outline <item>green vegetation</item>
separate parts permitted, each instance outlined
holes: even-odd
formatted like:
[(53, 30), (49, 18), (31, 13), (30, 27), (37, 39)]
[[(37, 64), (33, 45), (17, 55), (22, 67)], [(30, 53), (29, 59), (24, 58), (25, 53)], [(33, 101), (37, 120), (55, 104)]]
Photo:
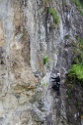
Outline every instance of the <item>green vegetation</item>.
[(48, 64), (49, 60), (49, 57), (48, 56), (44, 56), (43, 59), (43, 63), (44, 65)]
[(44, 87), (48, 86), (48, 83), (43, 83), (42, 86)]
[(75, 42), (71, 45), (73, 45), (72, 47), (74, 52), (74, 56), (75, 58), (69, 71), (67, 75), (66, 81), (66, 85), (65, 83), (67, 89), (66, 91), (67, 97), (66, 95), (67, 99), (67, 103), (71, 106), (69, 107), (72, 107), (73, 103), (74, 105), (79, 111), (79, 114), (81, 114), (81, 110), (80, 109), (83, 107), (82, 102), (82, 97), (83, 81), (83, 39), (78, 38), (78, 36), (76, 36), (76, 41), (77, 41), (79, 42)]
[(65, 39), (69, 39), (69, 37), (71, 36), (67, 35), (66, 34)]
[(77, 38), (78, 42), (78, 43), (74, 45), (73, 50), (74, 54), (76, 55), (74, 60), (74, 64), (79, 64), (83, 65), (83, 39), (81, 39)]
[(83, 15), (83, 2), (80, 1), (82, 0), (73, 0), (73, 1), (77, 7), (78, 11), (82, 14), (80, 15)]
[(78, 43), (76, 44), (75, 45), (73, 50), (75, 55), (75, 58), (71, 67), (68, 73), (68, 79), (71, 81), (69, 82), (73, 81), (71, 82), (83, 85), (83, 39), (76, 38), (78, 39)]
[(59, 16), (58, 16), (56, 11), (52, 8), (49, 8), (49, 11), (53, 18), (55, 23), (57, 24), (61, 23), (60, 22)]
[(73, 66), (72, 64), (71, 70), (70, 68), (68, 76), (71, 77), (72, 75), (72, 77), (76, 76), (79, 80), (83, 79), (83, 65), (79, 64), (74, 64)]

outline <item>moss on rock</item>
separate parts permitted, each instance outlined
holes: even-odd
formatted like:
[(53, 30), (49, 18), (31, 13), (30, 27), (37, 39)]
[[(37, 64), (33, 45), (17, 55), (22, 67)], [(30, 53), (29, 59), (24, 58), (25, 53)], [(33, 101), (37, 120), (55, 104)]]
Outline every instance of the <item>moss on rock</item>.
[(55, 23), (58, 24), (60, 23), (60, 21), (59, 17), (57, 13), (54, 9), (55, 8), (49, 8), (49, 12), (50, 12), (53, 18)]

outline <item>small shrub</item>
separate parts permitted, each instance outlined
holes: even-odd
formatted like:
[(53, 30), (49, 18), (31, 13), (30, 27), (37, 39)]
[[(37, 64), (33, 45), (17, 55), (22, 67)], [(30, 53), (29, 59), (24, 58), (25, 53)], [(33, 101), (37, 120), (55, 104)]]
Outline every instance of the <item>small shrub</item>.
[(75, 56), (74, 62), (72, 63), (77, 64), (83, 64), (83, 39), (81, 39), (77, 37), (76, 36), (76, 40), (78, 40), (78, 42), (74, 44), (73, 49), (72, 47), (73, 51), (73, 52)]
[(80, 84), (82, 87), (83, 85), (83, 39), (81, 39), (77, 37), (75, 38), (79, 41), (75, 44), (74, 49), (73, 47), (75, 57), (72, 65), (68, 73), (68, 79), (71, 81), (73, 81), (73, 83)]
[(78, 10), (81, 14), (82, 16), (83, 14), (83, 3), (78, 0), (73, 0), (74, 4), (76, 5)]
[(69, 37), (71, 36), (67, 35), (66, 34), (65, 39), (69, 39)]
[(79, 80), (83, 80), (83, 65), (79, 64), (75, 64), (73, 65), (72, 65), (71, 69), (69, 71), (68, 76), (73, 78), (77, 78)]
[(44, 56), (43, 59), (43, 63), (44, 65), (48, 64), (49, 60), (49, 57), (48, 56)]
[(42, 86), (44, 87), (48, 86), (48, 83), (43, 83)]
[(52, 8), (49, 8), (49, 12), (50, 12), (53, 18), (55, 23), (57, 24), (61, 23), (60, 22), (59, 16), (58, 16), (56, 11)]

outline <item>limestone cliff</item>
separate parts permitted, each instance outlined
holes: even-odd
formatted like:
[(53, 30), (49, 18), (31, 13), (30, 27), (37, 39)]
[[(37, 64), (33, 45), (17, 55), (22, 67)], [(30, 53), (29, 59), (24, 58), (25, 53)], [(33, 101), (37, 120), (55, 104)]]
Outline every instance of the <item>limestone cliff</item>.
[[(68, 107), (66, 101), (66, 89), (68, 88), (61, 87), (61, 95), (58, 99), (55, 92), (50, 89), (51, 85), (50, 76), (54, 75), (58, 72), (62, 73), (61, 74), (61, 82), (62, 86), (64, 85), (65, 79), (65, 75), (70, 67), (74, 57), (74, 54), (72, 50), (72, 42), (76, 42), (76, 36), (82, 38), (83, 32), (83, 16), (81, 15), (73, 1), (74, 0), (0, 0), (0, 125), (42, 125), (40, 124), (47, 125), (70, 125), (68, 122), (68, 116), (66, 108)], [(82, 123), (80, 119), (79, 125)], [(76, 124), (74, 125), (78, 125), (78, 121)], [(73, 120), (75, 121), (76, 117)], [(71, 122), (71, 117), (70, 120)]]

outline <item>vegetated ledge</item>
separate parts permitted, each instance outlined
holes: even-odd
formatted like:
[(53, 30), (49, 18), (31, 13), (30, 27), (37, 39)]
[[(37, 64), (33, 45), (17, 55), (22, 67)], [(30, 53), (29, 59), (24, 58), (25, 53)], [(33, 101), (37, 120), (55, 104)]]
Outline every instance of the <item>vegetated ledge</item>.
[(69, 80), (73, 82), (82, 86), (83, 88), (83, 64), (73, 64), (68, 73), (68, 76), (67, 76)]
[(67, 109), (66, 107), (67, 111), (66, 109), (67, 115), (67, 120), (70, 125), (80, 125), (81, 123), (81, 118), (83, 115), (83, 65), (79, 64), (72, 64), (71, 68), (70, 68), (66, 78), (65, 87), (66, 85), (66, 105)]
[(67, 77), (67, 78), (69, 82), (70, 83), (80, 85), (83, 87), (83, 39), (77, 38), (77, 41), (79, 42), (75, 43), (75, 45), (73, 47), (73, 52), (75, 56), (71, 67), (68, 72)]
[(49, 12), (52, 16), (53, 18), (55, 23), (59, 25), (60, 24), (60, 20), (58, 15), (54, 8), (49, 8)]
[(83, 17), (83, 2), (82, 2), (78, 0), (73, 0), (73, 2), (77, 7), (78, 10)]
[(81, 39), (77, 37), (77, 41), (79, 42), (75, 43), (74, 43), (72, 47), (73, 47), (74, 59), (70, 68), (67, 75), (65, 84), (66, 88), (66, 98), (67, 114), (67, 118), (69, 125), (72, 121), (72, 124), (70, 125), (77, 125), (81, 124), (81, 118), (83, 115), (83, 39)]

